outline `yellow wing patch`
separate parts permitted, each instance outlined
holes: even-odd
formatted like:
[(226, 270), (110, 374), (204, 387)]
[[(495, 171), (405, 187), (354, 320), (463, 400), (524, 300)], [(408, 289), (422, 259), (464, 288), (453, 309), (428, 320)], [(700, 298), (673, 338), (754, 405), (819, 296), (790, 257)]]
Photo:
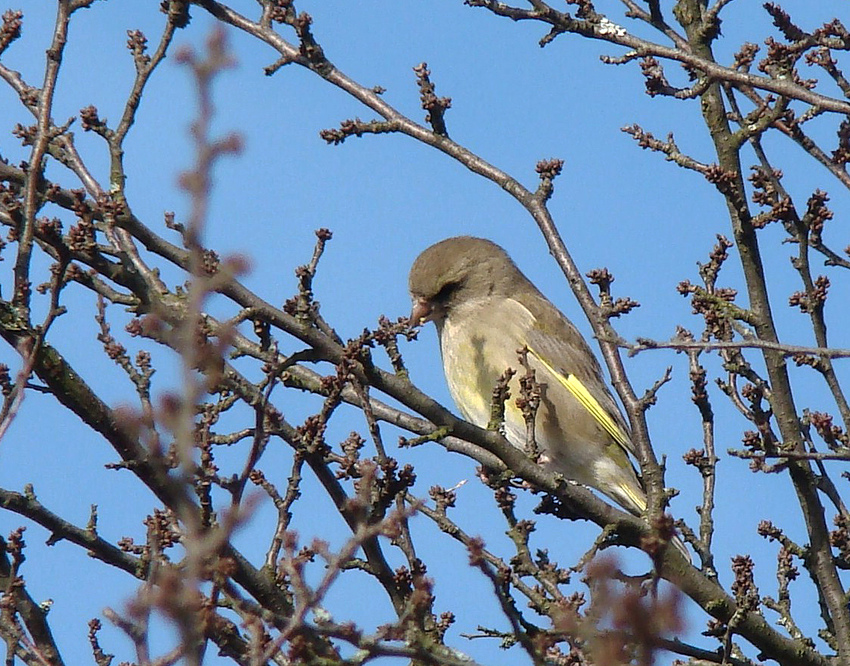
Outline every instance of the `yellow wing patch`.
[(568, 390), (618, 444), (628, 450), (629, 441), (625, 434), (616, 422), (599, 403), (575, 375), (571, 374), (565, 374), (554, 369), (547, 361), (530, 347), (529, 352), (542, 363), (547, 370)]
[(618, 484), (619, 489), (631, 499), (637, 509), (642, 513), (646, 510), (647, 506), (646, 497), (641, 493), (637, 492), (627, 484), (623, 483)]

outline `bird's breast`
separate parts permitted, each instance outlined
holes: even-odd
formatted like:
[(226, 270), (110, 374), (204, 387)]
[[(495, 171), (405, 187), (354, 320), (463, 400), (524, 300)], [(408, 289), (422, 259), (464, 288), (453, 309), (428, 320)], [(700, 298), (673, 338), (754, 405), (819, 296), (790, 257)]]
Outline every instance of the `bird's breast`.
[[(448, 316), (444, 322), (440, 334), (440, 343), (445, 375), (452, 398), (465, 418), (481, 427), (486, 427), (489, 422), (493, 391), (503, 373), (509, 368), (517, 369), (521, 366), (516, 352), (525, 345), (526, 333), (534, 320), (530, 312), (514, 301), (502, 298), (472, 303)], [(517, 410), (514, 401), (510, 400), (506, 407), (508, 411)]]

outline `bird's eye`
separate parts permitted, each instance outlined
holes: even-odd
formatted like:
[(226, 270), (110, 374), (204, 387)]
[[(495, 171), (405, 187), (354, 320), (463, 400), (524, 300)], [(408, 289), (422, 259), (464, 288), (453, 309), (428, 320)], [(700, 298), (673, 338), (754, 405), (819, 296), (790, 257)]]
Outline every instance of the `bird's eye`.
[(443, 285), (432, 300), (441, 303), (446, 303), (461, 285), (460, 281), (451, 281)]

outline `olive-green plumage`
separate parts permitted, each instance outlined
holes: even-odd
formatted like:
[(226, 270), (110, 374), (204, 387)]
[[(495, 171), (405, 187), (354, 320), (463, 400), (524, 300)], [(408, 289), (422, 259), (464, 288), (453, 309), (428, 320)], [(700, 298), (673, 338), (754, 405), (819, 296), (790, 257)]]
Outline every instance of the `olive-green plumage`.
[[(519, 369), (518, 350), (527, 346), (529, 362), (541, 388), (541, 400), (535, 423), (535, 437), (546, 465), (564, 476), (601, 491), (633, 514), (641, 515), (646, 507), (646, 495), (628, 455), (635, 453), (627, 425), (604, 381), (600, 365), (575, 326), (523, 275), (501, 247), (487, 240), (470, 237), (453, 237), (427, 248), (415, 261), (409, 274), (409, 288), (414, 301), (413, 322), (434, 321), (438, 331), (444, 370), (451, 395), (465, 419), (485, 428), (489, 421), (492, 392), (501, 374), (509, 367)], [(512, 398), (506, 403), (505, 436), (514, 445), (524, 449), (527, 439), (525, 421), (513, 398), (519, 397), (518, 374), (510, 383)]]

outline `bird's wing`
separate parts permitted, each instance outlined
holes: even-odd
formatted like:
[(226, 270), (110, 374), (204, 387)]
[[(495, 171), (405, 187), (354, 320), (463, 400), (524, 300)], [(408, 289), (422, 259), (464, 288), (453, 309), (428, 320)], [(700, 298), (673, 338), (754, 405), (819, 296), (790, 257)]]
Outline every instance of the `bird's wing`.
[(636, 452), (624, 419), (613, 397), (605, 385), (602, 370), (594, 354), (575, 326), (542, 295), (532, 297), (520, 304), (534, 316), (535, 324), (528, 333), (528, 350), (546, 369), (587, 411), (612, 439), (626, 451), (634, 456)]
[(545, 356), (539, 352), (536, 347), (529, 346), (529, 351), (573, 396), (585, 409), (619, 445), (628, 450), (632, 450), (632, 444), (622, 427), (600, 403), (576, 376), (553, 368)]

